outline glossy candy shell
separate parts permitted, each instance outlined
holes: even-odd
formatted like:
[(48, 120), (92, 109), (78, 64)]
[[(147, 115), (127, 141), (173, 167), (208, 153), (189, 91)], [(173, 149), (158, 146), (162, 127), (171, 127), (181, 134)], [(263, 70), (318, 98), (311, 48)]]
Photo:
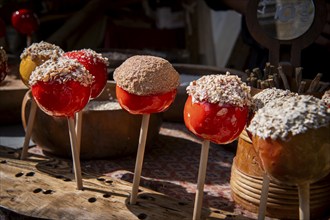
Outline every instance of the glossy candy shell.
[(31, 11), (27, 9), (21, 9), (17, 11), (16, 11), (12, 14), (11, 21), (13, 26), (19, 33), (23, 34), (30, 35), (37, 30), (39, 25), (39, 21), (36, 14)]
[(98, 97), (103, 90), (107, 82), (107, 67), (105, 63), (97, 60), (94, 57), (88, 56), (89, 55), (83, 51), (85, 50), (79, 50), (81, 51), (77, 51), (67, 52), (63, 55), (69, 58), (77, 60), (80, 63), (94, 76), (94, 81), (92, 85), (91, 98), (92, 99)]
[(185, 104), (184, 111), (184, 121), (187, 128), (197, 136), (206, 140), (209, 140), (215, 143), (220, 144), (225, 144), (230, 143), (236, 139), (242, 131), (245, 126), (247, 121), (248, 111), (248, 107), (241, 107), (229, 105), (221, 105), (209, 103), (208, 102), (194, 103), (192, 101), (192, 97), (188, 96)]
[(322, 127), (317, 129), (310, 129), (306, 132), (293, 136), (288, 137), (287, 140), (272, 140), (271, 138), (263, 139), (257, 136), (252, 136), (253, 145), (262, 162), (262, 165), (267, 174), (275, 181), (287, 184), (292, 184), (313, 183), (329, 174), (330, 170), (330, 126), (326, 127)]
[(40, 81), (33, 85), (31, 89), (34, 97), (38, 105), (43, 111), (49, 115), (53, 116), (64, 117), (72, 117), (76, 112), (80, 111), (85, 107), (89, 100), (91, 91), (90, 87), (83, 86), (78, 82), (70, 80), (64, 83), (59, 83), (58, 81), (54, 81), (44, 82)]
[(126, 110), (132, 114), (147, 114), (163, 112), (164, 111), (171, 105), (175, 98), (177, 91), (176, 89), (166, 93), (155, 95), (153, 95), (141, 96), (129, 93), (123, 89), (116, 85), (116, 94), (118, 101), (122, 108)]

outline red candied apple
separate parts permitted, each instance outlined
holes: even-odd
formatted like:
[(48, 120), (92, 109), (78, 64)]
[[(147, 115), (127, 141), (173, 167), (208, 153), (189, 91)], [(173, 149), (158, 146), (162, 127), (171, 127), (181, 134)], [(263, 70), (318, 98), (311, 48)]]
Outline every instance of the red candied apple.
[(107, 70), (108, 60), (100, 54), (90, 49), (82, 49), (82, 50), (66, 52), (63, 56), (73, 59), (75, 59), (83, 65), (94, 77), (94, 81), (92, 85), (91, 99), (98, 97), (103, 90), (106, 84), (107, 80)]
[(30, 35), (37, 30), (39, 25), (39, 21), (37, 15), (30, 10), (28, 9), (21, 9), (17, 11), (16, 11), (12, 14), (11, 21), (13, 26), (19, 33), (23, 34)]
[(137, 95), (129, 93), (121, 88), (117, 85), (116, 86), (116, 94), (118, 101), (122, 108), (126, 110), (132, 114), (148, 114), (162, 112), (166, 110), (171, 104), (176, 96), (177, 90), (175, 89), (169, 92), (164, 93), (156, 95), (144, 95), (146, 96)]
[(236, 76), (228, 74), (224, 75), (206, 75), (195, 81), (191, 82), (189, 86), (187, 87), (188, 97), (184, 107), (184, 121), (187, 128), (198, 137), (220, 144), (225, 144), (230, 143), (237, 138), (244, 128), (247, 122), (250, 103), (251, 105), (250, 88)]
[(189, 96), (185, 104), (184, 111), (184, 119), (186, 127), (197, 136), (204, 139), (220, 144), (230, 143), (235, 140), (242, 131), (243, 130), (247, 120), (248, 112), (249, 111), (247, 106), (243, 107), (236, 106), (228, 104), (218, 105), (220, 104), (209, 103), (205, 101), (196, 103), (191, 102), (193, 97)]
[(57, 60), (49, 60), (37, 67), (32, 73), (30, 79), (32, 94), (39, 107), (46, 113), (52, 116), (62, 117), (73, 117), (75, 113), (83, 109), (89, 101), (91, 92), (92, 76), (80, 63), (74, 60), (62, 57)]
[(141, 55), (137, 55), (129, 58), (114, 71), (114, 78), (116, 82), (116, 96), (122, 108), (133, 114), (148, 114), (162, 112), (166, 110), (173, 102), (177, 93), (177, 87), (179, 84), (179, 74), (168, 61), (160, 57)]

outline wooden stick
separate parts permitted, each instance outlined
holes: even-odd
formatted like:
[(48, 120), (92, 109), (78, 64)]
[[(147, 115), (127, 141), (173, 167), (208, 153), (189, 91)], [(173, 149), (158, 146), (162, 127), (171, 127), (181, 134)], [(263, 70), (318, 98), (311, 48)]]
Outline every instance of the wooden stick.
[(82, 115), (83, 117), (82, 111), (80, 111), (75, 114), (75, 128), (77, 136), (77, 149), (79, 156), (80, 154), (81, 145), (81, 141), (82, 125)]
[(319, 87), (318, 92), (325, 92), (323, 91), (327, 90), (328, 87), (330, 87), (330, 83), (326, 82), (320, 82), (320, 89)]
[(73, 160), (73, 165), (76, 183), (77, 185), (77, 189), (82, 191), (83, 187), (81, 171), (80, 161), (78, 152), (77, 147), (77, 139), (75, 131), (75, 125), (74, 121), (73, 116), (71, 117), (67, 117), (69, 130), (70, 139), (72, 156)]
[(139, 142), (136, 160), (135, 167), (133, 182), (132, 191), (130, 199), (130, 204), (134, 205), (136, 202), (141, 173), (144, 156), (146, 141), (148, 130), (150, 115), (151, 114), (143, 114), (142, 118), (142, 122), (141, 124)]
[(257, 67), (258, 68), (254, 68), (252, 71), (256, 76), (258, 79), (262, 79), (262, 77), (261, 70)]
[(297, 93), (300, 94), (302, 94), (304, 92), (306, 84), (306, 81), (301, 81), (301, 82), (298, 89)]
[(282, 67), (280, 65), (278, 68), (278, 72), (283, 82), (284, 87), (286, 90), (290, 90), (290, 88), (289, 83), (285, 74), (283, 71)]
[(29, 115), (28, 122), (26, 129), (26, 131), (23, 146), (20, 159), (25, 160), (27, 156), (29, 143), (31, 138), (32, 132), (33, 127), (36, 114), (37, 109), (37, 105), (36, 102), (32, 96), (31, 99), (31, 103)]
[(319, 86), (319, 83), (322, 76), (322, 73), (318, 73), (312, 81), (307, 91), (307, 93), (311, 93), (316, 92)]
[(28, 48), (32, 43), (32, 36), (30, 35), (27, 36), (27, 42), (26, 40), (27, 46)]
[(264, 69), (264, 79), (267, 79), (268, 77), (271, 73), (270, 63), (268, 62), (267, 62)]
[(204, 185), (206, 173), (208, 157), (209, 148), (210, 144), (210, 141), (206, 140), (204, 140), (202, 144), (202, 148), (201, 152), (198, 177), (197, 188), (195, 198), (194, 208), (193, 215), (193, 220), (197, 220), (200, 219), (202, 207), (203, 199)]
[(302, 220), (309, 220), (310, 218), (310, 184), (308, 183), (303, 183), (305, 184), (298, 185), (299, 201), (299, 219)]
[(268, 84), (270, 88), (276, 87), (275, 86), (274, 79), (272, 78), (268, 78), (266, 81)]
[(295, 79), (297, 88), (299, 89), (301, 81), (302, 81), (302, 69), (304, 68), (300, 67), (296, 67), (295, 70)]
[(262, 220), (265, 219), (265, 215), (267, 206), (267, 202), (268, 194), (269, 189), (270, 179), (266, 173), (264, 173), (263, 177), (263, 181), (262, 186), (260, 200), (258, 214), (258, 220)]
[(274, 73), (273, 76), (275, 87), (279, 89), (280, 87), (280, 85), (278, 73)]
[(252, 74), (251, 72), (250, 78), (249, 76), (251, 86), (255, 88), (257, 88), (258, 84), (258, 82), (257, 84), (258, 79), (253, 72)]

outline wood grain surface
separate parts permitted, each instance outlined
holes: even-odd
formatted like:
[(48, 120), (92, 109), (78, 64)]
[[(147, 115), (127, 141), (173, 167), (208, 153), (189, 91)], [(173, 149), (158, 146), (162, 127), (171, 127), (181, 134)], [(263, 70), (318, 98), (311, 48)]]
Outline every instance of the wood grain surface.
[[(37, 155), (32, 155), (26, 160), (19, 160), (20, 152), (0, 145), (0, 206), (7, 214), (11, 212), (22, 217), (20, 219), (27, 217), (51, 219), (155, 219), (159, 220), (166, 219), (191, 219), (193, 210), (193, 203), (182, 202), (151, 190), (140, 187), (138, 199), (136, 205), (129, 205), (129, 199), (132, 183), (121, 180), (115, 179), (102, 175), (102, 170), (97, 173), (86, 173), (82, 166), (84, 188), (81, 190), (76, 190), (71, 161), (52, 157), (53, 158)], [(204, 208), (202, 212), (202, 219), (246, 219), (245, 217), (239, 216), (232, 213), (216, 209), (206, 209)]]

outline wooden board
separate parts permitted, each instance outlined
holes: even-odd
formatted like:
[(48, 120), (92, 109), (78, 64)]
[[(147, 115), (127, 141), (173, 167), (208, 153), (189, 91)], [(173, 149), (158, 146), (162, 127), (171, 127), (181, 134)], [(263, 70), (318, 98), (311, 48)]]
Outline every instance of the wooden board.
[[(38, 155), (32, 155), (26, 160), (20, 160), (19, 157), (20, 152), (6, 147), (0, 146), (0, 207), (10, 212), (16, 213), (22, 216), (51, 219), (155, 219), (159, 220), (166, 219), (192, 219), (193, 207), (193, 203), (182, 202), (148, 189), (140, 187), (137, 205), (129, 205), (129, 197), (131, 189), (131, 183), (103, 176), (101, 169), (99, 173), (85, 173), (83, 167), (83, 190), (76, 190), (71, 161), (57, 158), (49, 158)], [(221, 210), (204, 208), (202, 214), (202, 219), (247, 219), (241, 216)]]

